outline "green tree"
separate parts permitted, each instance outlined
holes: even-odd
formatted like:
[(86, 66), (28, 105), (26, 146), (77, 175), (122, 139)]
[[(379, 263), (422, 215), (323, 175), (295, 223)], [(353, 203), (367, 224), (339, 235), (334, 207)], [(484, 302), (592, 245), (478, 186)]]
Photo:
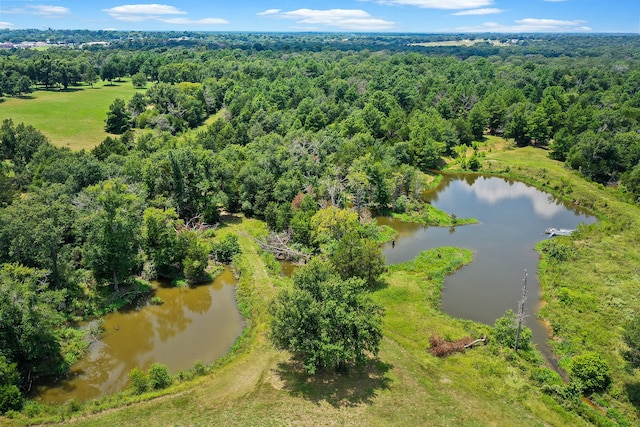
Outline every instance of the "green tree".
[(132, 125), (130, 114), (126, 108), (125, 101), (120, 98), (116, 98), (110, 106), (107, 115), (105, 130), (107, 132), (115, 134), (121, 134), (130, 129)]
[(190, 283), (198, 283), (208, 278), (206, 271), (209, 259), (210, 247), (208, 244), (200, 240), (197, 233), (189, 231), (183, 231), (180, 235), (181, 244), (184, 249), (184, 257), (182, 261), (182, 269), (185, 279)]
[(141, 200), (138, 195), (133, 192), (120, 180), (108, 180), (87, 188), (85, 206), (88, 216), (85, 221), (88, 225), (88, 236), (84, 250), (85, 262), (99, 281), (112, 282), (114, 287), (114, 291), (118, 292), (120, 283), (130, 277), (137, 262), (142, 215)]
[(478, 141), (482, 141), (487, 124), (488, 119), (481, 104), (476, 103), (469, 113), (468, 119), (474, 140)]
[(340, 209), (334, 206), (330, 206), (316, 212), (311, 219), (312, 237), (315, 241), (321, 244), (330, 242), (331, 240), (338, 241), (351, 230), (357, 229), (359, 224), (357, 213), (346, 209)]
[[(0, 355), (5, 358), (4, 363), (10, 365), (15, 364), (15, 368), (23, 380), (30, 377), (58, 374), (65, 371), (68, 366), (62, 356), (60, 343), (57, 332), (64, 322), (63, 315), (56, 309), (64, 300), (64, 292), (49, 290), (46, 271), (34, 269), (15, 264), (5, 264), (0, 267)], [(3, 381), (5, 385), (15, 384), (17, 380), (16, 374), (11, 367), (0, 367), (1, 373), (6, 377)]]
[(6, 259), (24, 264), (30, 267), (50, 270), (49, 280), (56, 288), (61, 286), (66, 274), (70, 269), (68, 259), (74, 237), (72, 229), (75, 219), (75, 209), (62, 184), (54, 184), (37, 190), (28, 197), (17, 200), (5, 210), (0, 212), (0, 257), (3, 246), (7, 249)]
[(357, 231), (351, 231), (340, 239), (329, 256), (331, 262), (342, 279), (347, 279), (353, 277), (357, 277), (365, 280), (367, 286), (372, 287), (377, 281), (385, 268), (385, 258), (378, 244), (373, 240), (361, 237)]
[(146, 75), (143, 73), (139, 72), (131, 76), (131, 81), (134, 87), (137, 88), (142, 88), (146, 86), (147, 80)]
[(364, 281), (356, 278), (341, 280), (324, 261), (314, 260), (294, 274), (293, 288), (282, 290), (272, 302), (269, 309), (272, 316), (270, 338), (277, 348), (290, 351), (304, 362), (305, 369), (310, 374), (314, 374), (319, 369), (326, 369), (334, 371), (344, 371), (351, 362), (360, 367), (365, 363), (369, 354), (377, 355), (382, 337), (381, 329), (382, 325), (383, 309), (375, 303), (365, 289)]
[(525, 103), (518, 103), (511, 111), (505, 131), (505, 136), (508, 138), (513, 138), (515, 142), (518, 146), (526, 146), (530, 144), (531, 140), (529, 133), (529, 122), (527, 119), (527, 109)]
[(143, 216), (142, 239), (142, 245), (146, 254), (151, 261), (157, 274), (162, 277), (171, 278), (175, 277), (179, 269), (180, 260), (179, 238), (176, 230), (182, 223), (178, 218), (177, 214), (174, 209), (160, 209), (151, 207), (146, 209)]

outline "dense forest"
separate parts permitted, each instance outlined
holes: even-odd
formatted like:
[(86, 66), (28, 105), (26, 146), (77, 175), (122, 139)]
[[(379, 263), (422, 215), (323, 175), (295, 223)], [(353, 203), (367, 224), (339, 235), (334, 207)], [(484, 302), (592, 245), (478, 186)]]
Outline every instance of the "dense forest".
[[(41, 50), (0, 49), (0, 96), (21, 98), (36, 90), (61, 91), (125, 79), (141, 89), (130, 99), (116, 99), (105, 114), (105, 128), (111, 135), (89, 152), (56, 147), (31, 125), (4, 120), (0, 128), (0, 402), (0, 410), (18, 409), (34, 378), (61, 376), (83, 353), (82, 334), (68, 325), (71, 320), (92, 318), (122, 306), (150, 288), (146, 280), (157, 277), (195, 282), (209, 278), (208, 261), (230, 262), (238, 250), (235, 238), (216, 240), (214, 227), (224, 215), (238, 213), (263, 220), (280, 241), (286, 239), (293, 258), (325, 253), (335, 272), (345, 289), (373, 287), (384, 266), (375, 242), (384, 240), (383, 232), (370, 219), (378, 213), (413, 213), (424, 208), (420, 197), (434, 171), (452, 167), (473, 172), (480, 168), (483, 141), (492, 136), (504, 137), (519, 147), (536, 146), (593, 182), (616, 188), (618, 197), (632, 204), (640, 200), (640, 39), (630, 36), (511, 35), (471, 37), (484, 40), (471, 46), (418, 46), (414, 43), (439, 42), (444, 36), (393, 35), (251, 34), (74, 32), (48, 31), (0, 31), (0, 41), (46, 40), (66, 44)], [(109, 41), (109, 45), (78, 46), (95, 41)]]

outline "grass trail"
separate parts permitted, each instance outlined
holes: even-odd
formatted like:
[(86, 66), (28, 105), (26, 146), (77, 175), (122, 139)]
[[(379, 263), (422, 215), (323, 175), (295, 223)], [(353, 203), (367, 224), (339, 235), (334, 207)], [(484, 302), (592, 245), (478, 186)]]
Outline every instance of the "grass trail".
[(307, 378), (299, 364), (283, 352), (275, 350), (267, 339), (267, 302), (275, 295), (280, 278), (272, 277), (257, 251), (255, 243), (249, 236), (265, 232), (264, 224), (254, 220), (243, 220), (222, 228), (219, 235), (230, 232), (239, 233), (243, 254), (240, 263), (243, 271), (239, 291), (241, 303), (246, 303), (252, 315), (247, 341), (235, 357), (212, 374), (183, 387), (173, 394), (97, 414), (78, 417), (68, 424), (76, 426), (138, 426), (141, 419), (148, 426), (185, 425), (201, 426), (218, 425), (232, 426), (279, 425), (314, 426), (327, 425), (380, 426), (398, 425), (409, 426), (470, 426), (489, 425), (512, 426), (581, 425), (581, 421), (550, 402), (529, 384), (527, 369), (508, 364), (488, 347), (483, 347), (444, 359), (433, 358), (426, 350), (429, 336), (436, 332), (452, 338), (483, 332), (486, 327), (467, 321), (452, 319), (437, 308), (439, 290), (445, 275), (470, 260), (470, 253), (452, 248), (431, 251), (415, 262), (390, 268), (385, 277), (386, 286), (373, 295), (387, 310), (379, 359), (371, 360), (362, 371), (353, 371), (348, 375), (322, 374)]

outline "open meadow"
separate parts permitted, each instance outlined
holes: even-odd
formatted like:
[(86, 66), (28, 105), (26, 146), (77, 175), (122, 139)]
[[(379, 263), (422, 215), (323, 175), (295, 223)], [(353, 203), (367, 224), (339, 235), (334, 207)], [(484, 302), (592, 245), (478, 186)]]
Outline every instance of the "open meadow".
[(97, 145), (109, 134), (104, 131), (104, 124), (109, 106), (117, 97), (127, 100), (137, 91), (127, 78), (122, 81), (111, 84), (102, 82), (95, 83), (93, 89), (89, 86), (73, 87), (65, 91), (59, 90), (38, 90), (24, 97), (6, 98), (0, 103), (0, 120), (12, 119), (15, 125), (22, 122), (33, 126), (49, 138), (54, 145), (61, 147), (67, 147), (74, 150), (90, 149)]

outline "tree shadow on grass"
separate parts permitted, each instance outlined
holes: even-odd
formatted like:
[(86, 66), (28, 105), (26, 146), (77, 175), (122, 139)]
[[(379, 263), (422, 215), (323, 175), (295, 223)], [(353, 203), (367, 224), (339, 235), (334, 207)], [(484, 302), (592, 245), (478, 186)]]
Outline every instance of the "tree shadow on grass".
[(238, 215), (226, 213), (224, 213), (220, 215), (218, 226), (219, 229), (224, 228), (230, 225), (231, 224), (238, 224), (242, 223), (242, 218)]
[(640, 408), (640, 383), (636, 382), (634, 383), (629, 383), (625, 384), (625, 390), (627, 394), (629, 400), (636, 408)]
[(283, 384), (282, 388), (294, 396), (298, 396), (310, 401), (317, 405), (325, 401), (335, 407), (353, 407), (364, 404), (371, 405), (380, 391), (390, 389), (392, 381), (387, 373), (394, 367), (377, 359), (369, 361), (362, 369), (352, 369), (347, 373), (337, 373), (321, 372), (311, 376), (307, 375), (301, 362), (295, 360), (279, 363), (274, 373), (279, 377)]

